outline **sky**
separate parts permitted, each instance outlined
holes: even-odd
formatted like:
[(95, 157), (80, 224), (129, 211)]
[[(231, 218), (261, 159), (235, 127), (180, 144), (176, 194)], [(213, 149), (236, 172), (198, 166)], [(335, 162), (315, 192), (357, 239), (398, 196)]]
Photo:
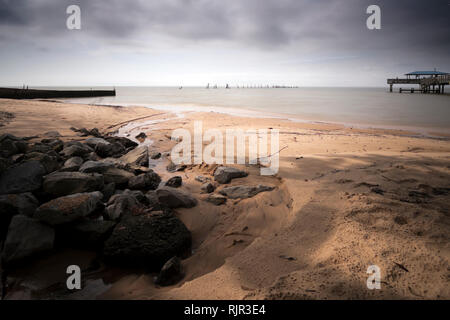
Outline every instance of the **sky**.
[[(386, 86), (386, 78), (399, 76), (414, 70), (437, 70), (450, 72), (450, 0), (220, 0), (81, 0), (0, 0), (0, 85), (5, 86), (123, 86), (203, 86), (209, 83), (222, 85), (228, 84), (318, 86)], [(81, 30), (69, 30), (65, 24), (69, 16), (66, 12), (67, 6), (76, 4), (81, 8)], [(369, 30), (366, 25), (368, 5), (378, 5), (381, 10), (381, 30)]]

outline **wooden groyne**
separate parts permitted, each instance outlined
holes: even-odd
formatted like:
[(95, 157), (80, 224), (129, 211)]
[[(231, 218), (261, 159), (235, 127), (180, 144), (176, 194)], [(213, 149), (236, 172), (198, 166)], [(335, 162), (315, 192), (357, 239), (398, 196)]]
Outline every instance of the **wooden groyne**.
[(63, 98), (79, 98), (90, 97), (113, 96), (117, 95), (115, 90), (54, 90), (28, 89), (6, 88), (0, 88), (0, 98), (15, 99), (40, 99)]

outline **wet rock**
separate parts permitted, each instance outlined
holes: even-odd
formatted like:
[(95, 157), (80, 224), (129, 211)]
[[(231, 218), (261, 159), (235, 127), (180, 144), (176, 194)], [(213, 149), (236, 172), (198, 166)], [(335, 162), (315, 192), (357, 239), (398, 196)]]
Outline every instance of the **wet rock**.
[(97, 249), (102, 247), (104, 242), (111, 234), (116, 224), (115, 222), (111, 221), (84, 219), (79, 221), (62, 227), (56, 230), (56, 239), (57, 243), (72, 247), (78, 248)]
[(95, 138), (89, 138), (85, 140), (85, 144), (87, 144), (87, 145), (95, 150), (95, 149), (98, 144), (102, 144), (109, 145), (110, 143), (104, 139), (103, 138), (99, 138), (93, 137)]
[(189, 208), (196, 206), (197, 200), (188, 193), (169, 187), (162, 187), (156, 190), (156, 194), (158, 198), (159, 203), (169, 208), (176, 208), (180, 207)]
[(8, 234), (4, 245), (4, 249), (2, 255), (2, 259), (5, 264), (13, 264), (32, 257), (36, 256), (53, 248), (55, 235), (53, 228), (41, 223), (38, 220), (21, 215), (17, 215), (12, 218), (12, 220), (8, 230)]
[(134, 190), (138, 189), (149, 190), (155, 190), (159, 185), (161, 181), (161, 180), (160, 176), (151, 170), (152, 171), (138, 175), (139, 176), (134, 176), (129, 180), (128, 185), (130, 189)]
[(109, 142), (112, 143), (116, 143), (116, 142), (121, 144), (127, 149), (134, 148), (138, 146), (138, 143), (135, 142), (125, 137), (108, 137), (104, 138)]
[(157, 284), (163, 286), (173, 285), (182, 279), (183, 277), (181, 261), (178, 257), (175, 256), (168, 260), (163, 266), (155, 282)]
[(142, 141), (146, 139), (147, 137), (147, 136), (144, 132), (140, 132), (139, 134), (135, 136), (135, 138), (141, 141), (142, 139)]
[(38, 161), (28, 161), (18, 165), (10, 167), (0, 176), (0, 194), (21, 193), (34, 191), (40, 188), (42, 184), (42, 178), (46, 171), (43, 165)]
[(249, 174), (247, 172), (231, 167), (218, 167), (215, 171), (214, 176), (214, 180), (220, 183), (220, 184), (224, 184), (228, 183), (233, 179), (238, 178), (245, 177)]
[(214, 191), (215, 189), (214, 185), (212, 183), (208, 182), (206, 183), (204, 183), (201, 187), (201, 191), (204, 193), (210, 193)]
[(104, 180), (102, 175), (95, 173), (91, 174), (76, 172), (55, 172), (46, 176), (43, 183), (43, 188), (45, 192), (51, 195), (58, 197), (72, 194), (90, 192), (102, 190), (104, 185)]
[(248, 198), (252, 197), (261, 192), (270, 191), (271, 191), (275, 188), (271, 186), (260, 185), (254, 186), (248, 186), (242, 185), (244, 186), (233, 186), (225, 188), (219, 191), (219, 193), (228, 197), (228, 198), (235, 199), (241, 198), (242, 199)]
[(171, 214), (159, 213), (145, 214), (124, 219), (116, 225), (112, 234), (105, 243), (104, 250), (104, 257), (109, 262), (124, 265), (140, 267), (145, 267), (153, 271), (160, 270), (167, 260), (174, 256), (181, 256), (190, 250), (191, 242), (191, 235), (185, 226), (178, 218)]
[(109, 200), (107, 204), (105, 211), (106, 215), (109, 220), (117, 220), (123, 216), (130, 214), (135, 211), (143, 207), (142, 202), (138, 199), (140, 195), (136, 193), (134, 193), (129, 190), (125, 190), (125, 191), (119, 194), (113, 195)]
[(64, 148), (61, 152), (62, 155), (66, 157), (74, 157), (78, 156), (79, 157), (83, 157), (92, 152), (94, 150), (93, 149), (87, 146), (80, 143), (78, 144), (73, 144), (69, 146), (65, 146)]
[(95, 161), (88, 161), (84, 163), (83, 164), (79, 169), (80, 172), (87, 173), (103, 173), (107, 171), (109, 169), (114, 167), (114, 163)]
[(165, 184), (165, 186), (176, 188), (180, 187), (182, 184), (182, 177), (180, 176), (173, 176), (175, 177), (171, 177)]
[(153, 151), (149, 153), (151, 154), (149, 155), (151, 159), (155, 160), (161, 158), (161, 153), (157, 151)]
[(0, 242), (5, 238), (8, 227), (12, 217), (15, 215), (19, 214), (28, 216), (32, 216), (38, 206), (38, 200), (30, 193), (21, 193), (23, 194), (18, 194), (0, 195)]
[(218, 206), (218, 205), (222, 205), (222, 204), (226, 203), (227, 199), (225, 196), (217, 194), (211, 194), (205, 199), (206, 201)]
[(168, 172), (175, 172), (184, 171), (187, 167), (186, 165), (182, 165), (182, 164), (177, 165), (172, 162), (168, 164), (166, 168)]
[(83, 163), (83, 159), (80, 157), (72, 157), (65, 161), (64, 165), (63, 166), (60, 170), (60, 171), (67, 172), (71, 172), (78, 171), (80, 167)]
[(84, 193), (74, 194), (54, 199), (41, 205), (35, 212), (34, 217), (35, 218), (43, 222), (54, 226), (72, 222), (89, 215), (101, 207), (101, 201), (103, 197), (102, 193), (98, 191), (90, 193)]
[(95, 152), (101, 157), (104, 158), (109, 157), (118, 158), (122, 156), (122, 155), (126, 153), (126, 151), (125, 147), (121, 144), (117, 142), (113, 142), (115, 143), (103, 144), (97, 144), (95, 148)]
[(143, 146), (134, 149), (121, 157), (120, 160), (127, 164), (137, 165), (139, 166), (148, 167), (149, 163), (149, 157), (148, 148), (147, 146)]
[(106, 170), (103, 174), (105, 183), (109, 183), (114, 182), (118, 187), (121, 186), (127, 186), (128, 184), (129, 179), (134, 178), (134, 174), (122, 169), (119, 169), (114, 167)]

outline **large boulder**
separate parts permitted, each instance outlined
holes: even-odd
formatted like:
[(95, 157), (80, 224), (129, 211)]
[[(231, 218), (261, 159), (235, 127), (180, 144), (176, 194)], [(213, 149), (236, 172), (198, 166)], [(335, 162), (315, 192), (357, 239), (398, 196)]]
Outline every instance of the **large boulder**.
[(191, 246), (191, 234), (183, 223), (175, 216), (169, 213), (154, 212), (137, 216), (131, 216), (125, 219), (116, 225), (112, 234), (105, 243), (104, 250), (104, 256), (108, 262), (124, 265), (140, 267), (145, 267), (153, 271), (159, 271), (166, 261), (175, 256), (183, 256), (188, 252)]
[(109, 145), (110, 143), (104, 139), (102, 138), (92, 137), (94, 138), (89, 138), (85, 140), (85, 144), (86, 144), (90, 147), (94, 149), (95, 149), (98, 144), (102, 144)]
[(118, 158), (122, 156), (126, 152), (126, 148), (121, 144), (117, 142), (113, 142), (115, 143), (103, 144), (97, 144), (95, 148), (95, 152), (101, 157), (104, 158), (109, 157)]
[(133, 176), (129, 181), (128, 183), (128, 187), (133, 190), (140, 189), (151, 190), (155, 190), (159, 185), (161, 181), (161, 177), (152, 170), (148, 172), (141, 174), (137, 176)]
[(102, 190), (104, 183), (103, 176), (95, 173), (91, 174), (76, 172), (55, 172), (46, 176), (43, 183), (43, 188), (45, 192), (56, 197), (79, 193), (90, 192)]
[(42, 184), (42, 177), (46, 172), (44, 166), (38, 161), (27, 161), (16, 166), (10, 167), (0, 176), (0, 194), (21, 193), (34, 191), (40, 188)]
[(113, 182), (118, 186), (127, 186), (130, 178), (134, 177), (134, 174), (126, 170), (113, 167), (106, 170), (103, 174), (105, 183), (109, 183)]
[(261, 192), (267, 191), (271, 191), (275, 188), (272, 186), (267, 186), (263, 185), (251, 186), (242, 185), (240, 186), (233, 186), (225, 188), (219, 191), (219, 193), (232, 199), (239, 199), (237, 198), (243, 199), (252, 197)]
[(38, 200), (30, 193), (24, 193), (22, 194), (16, 194), (0, 195), (0, 241), (4, 239), (10, 222), (13, 216), (19, 214), (28, 216), (32, 216), (38, 206)]
[(79, 171), (85, 173), (103, 173), (109, 169), (114, 167), (114, 164), (109, 162), (93, 161), (87, 161), (80, 167)]
[(26, 141), (24, 141), (21, 139), (10, 134), (4, 134), (0, 135), (0, 156), (4, 157), (6, 158), (18, 153), (25, 153), (28, 145)]
[(79, 143), (73, 144), (65, 145), (64, 149), (61, 152), (62, 155), (66, 157), (76, 157), (74, 156), (84, 157), (93, 151), (93, 149), (88, 146), (78, 142)]
[(223, 167), (218, 167), (215, 171), (214, 176), (214, 180), (220, 183), (220, 184), (224, 184), (228, 183), (233, 179), (238, 178), (245, 177), (249, 174), (247, 172), (231, 167), (227, 167), (221, 166)]
[(149, 155), (148, 148), (147, 146), (143, 146), (134, 149), (121, 157), (120, 160), (124, 162), (124, 163), (141, 166), (146, 167), (149, 165)]
[(36, 211), (34, 215), (34, 218), (46, 223), (54, 226), (72, 222), (81, 218), (89, 215), (102, 207), (102, 201), (103, 196), (101, 192), (97, 191), (96, 192), (75, 194), (54, 199), (41, 205)]
[(72, 157), (65, 161), (64, 165), (63, 166), (60, 170), (60, 171), (67, 172), (73, 172), (78, 171), (81, 166), (83, 163), (83, 159), (80, 157)]
[(123, 145), (126, 149), (130, 149), (134, 148), (138, 146), (138, 143), (135, 142), (130, 139), (123, 137), (111, 136), (113, 137), (107, 137), (105, 138), (108, 142), (113, 143), (119, 143)]
[(24, 161), (39, 161), (45, 169), (45, 170), (47, 174), (57, 170), (61, 167), (56, 156), (51, 156), (48, 154), (46, 154), (38, 152), (32, 152), (24, 155)]
[(53, 228), (42, 223), (35, 219), (21, 215), (17, 215), (13, 217), (9, 228), (2, 255), (2, 259), (5, 264), (13, 264), (39, 254), (50, 250), (53, 248), (55, 235)]
[(169, 187), (164, 186), (155, 191), (158, 198), (159, 203), (167, 207), (172, 208), (176, 208), (180, 207), (189, 208), (196, 206), (197, 200), (188, 193), (181, 190), (176, 189)]
[(116, 223), (112, 221), (83, 219), (82, 220), (66, 225), (62, 226), (56, 230), (56, 243), (76, 248), (80, 248), (97, 249), (102, 247), (104, 242), (111, 234)]

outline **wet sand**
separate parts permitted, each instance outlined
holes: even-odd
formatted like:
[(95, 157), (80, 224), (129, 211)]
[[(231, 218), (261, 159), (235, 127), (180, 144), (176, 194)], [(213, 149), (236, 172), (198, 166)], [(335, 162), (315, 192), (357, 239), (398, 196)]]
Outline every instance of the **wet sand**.
[[(76, 135), (69, 127), (96, 127), (104, 132), (117, 130), (118, 134), (133, 137), (141, 131), (147, 133), (149, 148), (168, 153), (175, 144), (170, 138), (172, 130), (179, 128), (193, 129), (193, 120), (202, 120), (204, 129), (215, 128), (222, 130), (232, 128), (253, 129), (274, 128), (280, 130), (280, 148), (285, 147), (280, 153), (280, 170), (276, 176), (260, 176), (257, 166), (242, 166), (250, 173), (248, 177), (233, 180), (231, 185), (251, 185), (259, 183), (276, 186), (274, 191), (261, 193), (250, 199), (229, 201), (224, 206), (215, 206), (202, 200), (207, 196), (200, 192), (201, 184), (194, 179), (198, 174), (207, 175), (213, 172), (214, 166), (201, 165), (189, 166), (184, 172), (170, 173), (165, 170), (167, 158), (153, 162), (154, 169), (164, 180), (179, 174), (183, 179), (182, 189), (190, 192), (200, 200), (198, 206), (188, 209), (180, 209), (176, 212), (193, 234), (193, 254), (182, 262), (187, 275), (178, 285), (162, 288), (153, 285), (153, 275), (136, 272), (106, 280), (107, 284), (91, 294), (88, 298), (127, 299), (427, 299), (450, 299), (449, 258), (450, 140), (413, 137), (414, 133), (395, 130), (354, 129), (332, 124), (296, 123), (288, 120), (236, 117), (225, 114), (192, 112), (181, 117), (174, 114), (140, 107), (123, 108), (65, 104), (52, 102), (0, 100), (0, 111), (13, 113), (14, 117), (3, 120), (0, 131), (22, 136), (31, 136), (55, 129), (67, 137)], [(367, 267), (374, 264), (381, 268), (381, 290), (367, 290)], [(130, 124), (122, 122), (139, 118)]]

